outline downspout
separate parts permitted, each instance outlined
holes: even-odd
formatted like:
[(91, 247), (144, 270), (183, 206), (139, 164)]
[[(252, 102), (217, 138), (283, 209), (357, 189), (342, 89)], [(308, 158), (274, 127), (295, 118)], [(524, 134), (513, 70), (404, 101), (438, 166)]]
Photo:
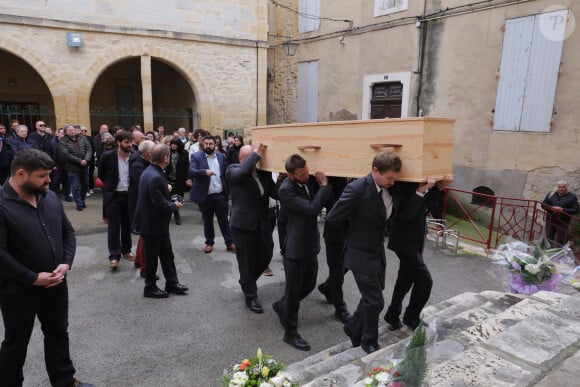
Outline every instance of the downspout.
[(422, 116), (422, 110), (420, 106), (420, 99), (422, 92), (422, 88), (424, 67), (425, 59), (426, 41), (428, 34), (428, 21), (421, 21), (421, 34), (420, 51), (419, 74), (417, 97), (416, 103), (417, 107), (416, 116), (418, 117)]
[(418, 82), (418, 86), (416, 100), (416, 117), (422, 116), (422, 110), (420, 104), (420, 100), (422, 92), (422, 88), (424, 65), (424, 61), (426, 45), (426, 42), (428, 34), (428, 22), (424, 19), (426, 12), (427, 0), (424, 0), (424, 6), (423, 15), (419, 19), (420, 26), (421, 30), (420, 41), (419, 55), (418, 72), (419, 77)]
[(259, 52), (258, 41), (256, 41), (256, 111), (255, 122), (255, 126), (258, 126), (259, 108)]

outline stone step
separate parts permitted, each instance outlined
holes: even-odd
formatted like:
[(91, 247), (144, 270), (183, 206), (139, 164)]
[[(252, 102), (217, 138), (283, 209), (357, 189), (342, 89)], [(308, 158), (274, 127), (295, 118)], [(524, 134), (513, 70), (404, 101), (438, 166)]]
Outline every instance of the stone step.
[[(541, 379), (559, 358), (563, 359), (573, 353), (580, 340), (580, 296), (574, 297), (548, 292), (540, 292), (533, 296), (523, 296), (490, 291), (479, 293), (465, 293), (424, 309), (424, 320), (430, 323), (430, 328), (437, 327), (437, 343), (435, 349), (431, 351), (432, 359), (431, 385), (522, 385)], [(373, 368), (384, 364), (390, 359), (401, 358), (411, 332), (406, 328), (391, 333), (381, 321), (379, 338), (382, 349), (368, 356), (361, 348), (352, 348), (349, 340), (289, 366), (288, 370), (303, 387), (342, 386), (363, 386), (364, 376)], [(528, 332), (532, 337), (520, 337), (522, 332)], [(550, 337), (559, 343), (550, 345)], [(556, 326), (559, 332), (554, 334), (550, 333)], [(541, 347), (535, 351), (534, 346), (540, 343)]]

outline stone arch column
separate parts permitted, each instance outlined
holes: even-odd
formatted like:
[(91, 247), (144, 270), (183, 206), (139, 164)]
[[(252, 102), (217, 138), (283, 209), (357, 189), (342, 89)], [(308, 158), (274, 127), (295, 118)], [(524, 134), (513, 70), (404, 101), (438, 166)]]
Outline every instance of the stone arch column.
[(109, 67), (113, 64), (128, 58), (148, 56), (164, 62), (171, 66), (181, 74), (188, 82), (194, 94), (200, 116), (201, 127), (210, 127), (211, 123), (211, 104), (212, 96), (194, 67), (183, 58), (179, 52), (147, 43), (141, 44), (131, 44), (114, 48), (104, 56), (98, 57), (86, 71), (80, 84), (78, 90), (76, 105), (78, 113), (79, 122), (90, 122), (90, 98), (92, 90), (100, 75)]

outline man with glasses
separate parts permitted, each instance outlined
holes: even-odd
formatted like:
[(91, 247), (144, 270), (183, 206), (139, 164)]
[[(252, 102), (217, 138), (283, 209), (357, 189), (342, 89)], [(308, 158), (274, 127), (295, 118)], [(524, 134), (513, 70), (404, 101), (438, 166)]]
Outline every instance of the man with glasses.
[(33, 148), (43, 151), (50, 155), (51, 153), (50, 144), (50, 140), (54, 137), (46, 132), (46, 124), (40, 120), (35, 122), (35, 131), (29, 134), (27, 140), (28, 144)]

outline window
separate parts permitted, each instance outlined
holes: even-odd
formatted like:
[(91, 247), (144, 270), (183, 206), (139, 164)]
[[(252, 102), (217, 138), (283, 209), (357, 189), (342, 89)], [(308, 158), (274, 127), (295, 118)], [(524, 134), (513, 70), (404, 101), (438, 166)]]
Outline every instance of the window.
[(303, 33), (318, 30), (320, 26), (320, 0), (299, 0), (299, 33)]
[(495, 109), (494, 130), (506, 131), (549, 132), (552, 117), (555, 94), (565, 32), (568, 10), (564, 10), (519, 18), (506, 20)]
[(375, 0), (374, 17), (376, 17), (398, 12), (404, 11), (408, 9), (408, 0)]
[(319, 61), (310, 61), (308, 62), (302, 62), (298, 63), (298, 79), (297, 102), (297, 122), (318, 122), (318, 69)]

